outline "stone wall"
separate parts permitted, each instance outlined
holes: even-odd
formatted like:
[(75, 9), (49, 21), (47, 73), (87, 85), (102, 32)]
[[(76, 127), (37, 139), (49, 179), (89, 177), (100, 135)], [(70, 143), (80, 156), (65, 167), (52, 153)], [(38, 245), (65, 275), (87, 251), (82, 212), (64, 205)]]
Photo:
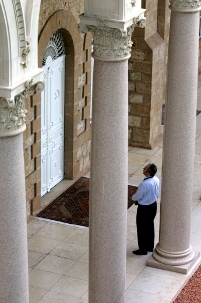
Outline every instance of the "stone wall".
[(29, 110), (26, 119), (26, 129), (23, 134), (24, 138), (24, 154), (26, 185), (27, 214), (29, 215), (34, 213), (40, 206), (40, 197), (41, 190), (40, 173), (41, 175), (40, 168), (40, 164), (41, 160), (40, 153), (41, 128), (40, 123), (40, 119), (41, 115), (40, 110), (40, 94), (32, 94), (34, 95), (29, 95), (27, 99), (25, 104), (25, 108)]
[[(129, 60), (129, 114), (129, 145), (134, 146), (138, 146), (146, 148), (153, 148), (156, 143), (162, 138), (161, 125), (162, 105), (165, 101), (166, 70), (168, 37), (169, 32), (168, 23), (169, 19), (168, 18), (167, 1), (163, 0), (163, 6), (160, 1), (161, 9), (158, 8), (158, 1), (147, 0), (145, 4), (146, 11), (147, 25), (144, 29), (139, 28), (135, 28), (132, 38), (133, 42), (131, 57)], [(165, 13), (166, 18), (162, 19)]]
[(41, 0), (41, 4), (39, 20), (39, 34), (47, 21), (56, 11), (63, 10), (69, 11), (74, 16), (78, 23), (79, 23), (79, 15), (83, 13), (84, 11), (84, 0)]

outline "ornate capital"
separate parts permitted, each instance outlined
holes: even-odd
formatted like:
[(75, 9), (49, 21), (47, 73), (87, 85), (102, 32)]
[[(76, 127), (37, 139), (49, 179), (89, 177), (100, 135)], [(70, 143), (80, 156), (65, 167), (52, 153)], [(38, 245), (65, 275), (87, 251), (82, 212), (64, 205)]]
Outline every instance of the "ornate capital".
[(182, 12), (195, 12), (201, 10), (201, 0), (170, 0), (170, 6), (169, 6), (171, 10)]
[(84, 33), (91, 31), (93, 34), (93, 56), (97, 59), (107, 61), (117, 61), (124, 60), (129, 58), (132, 44), (131, 37), (134, 27), (133, 25), (126, 29), (128, 30), (123, 30), (115, 28), (109, 28), (106, 24), (99, 26), (95, 26), (91, 25), (85, 26), (80, 26), (80, 31)]
[(108, 26), (107, 20), (101, 19), (97, 19), (97, 25), (86, 25), (79, 24), (79, 28), (82, 33), (86, 33), (89, 31), (93, 33), (93, 57), (100, 60), (109, 61), (119, 61), (127, 59), (130, 57), (131, 48), (133, 43), (131, 40), (131, 36), (134, 29), (134, 27), (145, 27), (146, 23), (146, 19), (137, 17), (132, 20), (132, 24), (125, 29), (113, 27)]
[(25, 108), (25, 101), (27, 97), (29, 91), (40, 92), (44, 89), (44, 83), (41, 81), (37, 82), (36, 84), (32, 85), (32, 80), (26, 82), (24, 91), (14, 97), (14, 99), (11, 99), (0, 97), (0, 137), (14, 135), (19, 133), (25, 129), (26, 117), (27, 111)]

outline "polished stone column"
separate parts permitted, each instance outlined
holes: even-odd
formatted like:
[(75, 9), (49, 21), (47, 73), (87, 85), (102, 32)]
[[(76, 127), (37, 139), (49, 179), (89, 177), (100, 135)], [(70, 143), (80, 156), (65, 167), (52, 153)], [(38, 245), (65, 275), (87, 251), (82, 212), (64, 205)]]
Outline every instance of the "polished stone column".
[(29, 89), (35, 89), (36, 86), (32, 87), (28, 85), (23, 92), (19, 94), (13, 99), (8, 99), (4, 97), (0, 97), (0, 229), (1, 233), (0, 242), (0, 303), (29, 303), (28, 280), (27, 222), (26, 208), (25, 185), (24, 160), (23, 139), (23, 132), (27, 126), (25, 124), (26, 120), (25, 99)]
[(198, 53), (199, 31), (199, 6), (195, 7), (195, 2), (174, 0), (176, 1), (170, 1), (171, 15), (169, 45), (168, 68), (167, 95), (165, 118), (165, 127), (163, 153), (162, 182), (160, 228), (159, 241), (153, 254), (153, 259), (150, 258), (147, 262), (148, 265), (185, 273), (192, 267), (198, 255), (193, 249), (190, 244), (191, 213), (191, 209), (193, 189), (193, 181), (196, 123), (197, 86), (198, 68)]
[(124, 301), (126, 268), (126, 248), (128, 188), (128, 58), (130, 57), (131, 39), (131, 35), (134, 27), (132, 25), (123, 31), (117, 28), (112, 28), (106, 25), (107, 21), (97, 26), (89, 26), (80, 29), (87, 31), (88, 30), (93, 32), (94, 67), (93, 90), (92, 123), (92, 137), (91, 158), (90, 181), (90, 192), (89, 257), (89, 303), (110, 303), (114, 302), (123, 303)]
[(19, 133), (11, 137), (0, 137), (0, 168), (1, 172), (0, 177), (0, 191), (1, 195), (0, 202), (0, 228), (1, 232), (0, 261), (0, 302), (5, 303), (10, 302), (14, 303), (29, 302), (28, 295), (28, 271), (27, 248), (27, 235), (26, 212), (25, 185), (23, 150), (23, 134)]
[(15, 102), (15, 100), (8, 100), (4, 98), (0, 98), (0, 172), (0, 191), (1, 195), (0, 200), (0, 228), (1, 232), (0, 249), (0, 302), (5, 303), (9, 302), (14, 303), (29, 303), (28, 288), (28, 269), (27, 246), (26, 202), (25, 193), (24, 155), (23, 154), (23, 132), (26, 127), (24, 122), (25, 118), (25, 111), (21, 102)]
[(128, 153), (127, 147), (128, 137), (128, 90), (127, 75), (128, 71), (127, 60), (116, 62), (108, 62), (100, 61), (95, 58), (94, 65), (94, 87), (92, 115), (92, 137), (91, 160), (90, 195), (90, 227), (89, 231), (90, 235), (89, 276), (89, 303), (95, 303), (102, 302), (106, 303), (115, 302), (124, 302), (126, 263), (127, 201), (127, 193)]

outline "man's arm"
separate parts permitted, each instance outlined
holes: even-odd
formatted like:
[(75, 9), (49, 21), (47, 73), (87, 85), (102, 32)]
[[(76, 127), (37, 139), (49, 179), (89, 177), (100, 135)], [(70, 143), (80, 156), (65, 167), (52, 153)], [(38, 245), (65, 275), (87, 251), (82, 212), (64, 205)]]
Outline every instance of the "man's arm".
[(135, 194), (132, 195), (132, 200), (134, 201), (138, 201), (143, 198), (144, 194), (144, 188), (143, 183), (140, 183), (140, 184)]

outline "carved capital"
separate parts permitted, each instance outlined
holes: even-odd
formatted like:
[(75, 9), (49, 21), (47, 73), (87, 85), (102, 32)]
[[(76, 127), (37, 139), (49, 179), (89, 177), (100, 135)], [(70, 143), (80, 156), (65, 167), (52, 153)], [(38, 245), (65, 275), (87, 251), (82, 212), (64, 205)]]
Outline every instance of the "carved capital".
[(44, 88), (44, 84), (42, 81), (35, 83), (37, 84), (32, 85), (32, 80), (26, 82), (24, 91), (14, 97), (14, 99), (11, 99), (0, 97), (0, 137), (14, 135), (19, 133), (25, 129), (26, 119), (27, 110), (25, 108), (25, 101), (29, 92), (30, 91), (39, 92), (43, 90)]
[(26, 121), (26, 114), (27, 112), (25, 108), (25, 103), (24, 101), (26, 97), (23, 93), (12, 99), (0, 98), (0, 134), (2, 133), (6, 133), (15, 131), (23, 127)]
[(131, 36), (134, 29), (134, 25), (130, 26), (125, 30), (114, 28), (109, 27), (104, 20), (100, 20), (100, 26), (89, 25), (85, 26), (80, 25), (80, 31), (84, 33), (89, 31), (93, 33), (93, 54), (94, 58), (101, 60), (108, 61), (119, 61), (127, 59), (131, 56), (130, 55), (132, 45)]
[(195, 12), (201, 10), (201, 1), (199, 0), (170, 0), (170, 6), (169, 6), (171, 10), (182, 12)]

